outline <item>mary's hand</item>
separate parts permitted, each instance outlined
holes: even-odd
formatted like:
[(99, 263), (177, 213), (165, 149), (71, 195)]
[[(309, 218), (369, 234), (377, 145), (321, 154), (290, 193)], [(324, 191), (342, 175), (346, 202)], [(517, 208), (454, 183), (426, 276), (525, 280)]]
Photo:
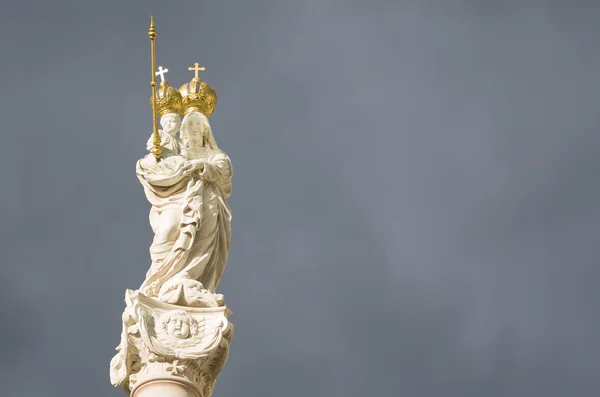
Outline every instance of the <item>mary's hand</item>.
[(203, 172), (204, 168), (204, 161), (200, 160), (189, 160), (187, 161), (186, 161), (182, 168), (185, 173), (194, 172)]

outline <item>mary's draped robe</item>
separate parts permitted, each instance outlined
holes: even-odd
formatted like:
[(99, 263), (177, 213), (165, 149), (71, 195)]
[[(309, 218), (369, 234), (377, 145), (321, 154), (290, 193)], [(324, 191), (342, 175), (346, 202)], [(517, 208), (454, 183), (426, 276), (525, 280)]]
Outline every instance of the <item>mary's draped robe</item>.
[[(152, 206), (150, 213), (150, 222), (155, 234), (155, 239), (150, 249), (152, 264), (140, 289), (141, 293), (151, 297), (158, 297), (165, 282), (179, 278), (196, 280), (202, 283), (204, 288), (214, 293), (227, 263), (231, 234), (231, 212), (226, 200), (231, 194), (232, 167), (229, 157), (220, 149), (207, 149), (205, 154), (194, 160), (189, 160), (179, 155), (165, 157), (158, 163), (147, 157), (138, 161), (136, 168), (137, 175), (144, 188), (146, 196)], [(197, 169), (194, 164), (203, 163), (203, 168)]]

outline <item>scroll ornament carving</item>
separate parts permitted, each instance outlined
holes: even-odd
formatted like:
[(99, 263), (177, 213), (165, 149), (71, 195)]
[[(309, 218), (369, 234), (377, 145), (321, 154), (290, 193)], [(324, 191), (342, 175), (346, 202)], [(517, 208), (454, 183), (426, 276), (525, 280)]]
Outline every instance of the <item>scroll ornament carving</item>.
[(170, 304), (145, 296), (137, 291), (128, 290), (126, 294), (126, 308), (123, 314), (123, 325), (121, 341), (116, 354), (111, 361), (111, 384), (122, 387), (127, 394), (138, 384), (151, 379), (172, 377), (185, 379), (193, 383), (202, 397), (211, 396), (217, 377), (227, 361), (229, 346), (233, 337), (233, 325), (226, 319), (231, 312), (224, 306), (205, 308), (189, 308)]

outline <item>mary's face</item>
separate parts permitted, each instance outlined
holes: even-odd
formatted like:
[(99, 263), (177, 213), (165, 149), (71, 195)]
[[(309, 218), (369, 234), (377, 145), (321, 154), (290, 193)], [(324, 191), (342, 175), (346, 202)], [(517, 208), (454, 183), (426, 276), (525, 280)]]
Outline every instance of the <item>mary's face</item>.
[(203, 141), (204, 133), (204, 124), (200, 117), (192, 115), (185, 122), (184, 126), (188, 141), (193, 144), (197, 144), (202, 145)]

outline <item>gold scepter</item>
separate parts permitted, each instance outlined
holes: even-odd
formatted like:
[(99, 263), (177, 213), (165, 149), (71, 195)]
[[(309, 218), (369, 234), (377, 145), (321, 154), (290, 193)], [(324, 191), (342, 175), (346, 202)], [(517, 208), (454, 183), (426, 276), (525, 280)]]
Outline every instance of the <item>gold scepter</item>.
[(151, 41), (151, 68), (152, 66), (151, 74), (152, 78), (151, 82), (152, 90), (152, 94), (151, 101), (153, 117), (153, 148), (151, 152), (153, 153), (157, 161), (160, 161), (161, 157), (160, 137), (158, 131), (158, 124), (156, 110), (156, 84), (155, 68), (156, 70), (155, 61), (155, 40), (157, 33), (155, 29), (154, 24), (153, 16), (151, 14), (151, 20), (148, 35)]

